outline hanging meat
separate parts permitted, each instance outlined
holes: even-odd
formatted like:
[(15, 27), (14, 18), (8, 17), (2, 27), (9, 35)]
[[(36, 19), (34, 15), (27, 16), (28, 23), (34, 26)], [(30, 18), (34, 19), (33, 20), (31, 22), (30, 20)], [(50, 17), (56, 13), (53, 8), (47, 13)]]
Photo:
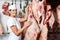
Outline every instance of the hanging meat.
[(43, 15), (41, 14), (44, 14), (44, 6), (43, 1), (33, 1), (32, 4), (32, 9), (35, 17), (38, 22), (38, 24), (41, 19), (39, 18)]

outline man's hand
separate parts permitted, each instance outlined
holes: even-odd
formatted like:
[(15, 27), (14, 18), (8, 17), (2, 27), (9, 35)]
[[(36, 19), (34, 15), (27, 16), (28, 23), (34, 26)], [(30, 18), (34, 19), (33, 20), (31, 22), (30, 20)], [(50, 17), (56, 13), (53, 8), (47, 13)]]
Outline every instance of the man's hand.
[(28, 13), (28, 5), (25, 9), (25, 13)]

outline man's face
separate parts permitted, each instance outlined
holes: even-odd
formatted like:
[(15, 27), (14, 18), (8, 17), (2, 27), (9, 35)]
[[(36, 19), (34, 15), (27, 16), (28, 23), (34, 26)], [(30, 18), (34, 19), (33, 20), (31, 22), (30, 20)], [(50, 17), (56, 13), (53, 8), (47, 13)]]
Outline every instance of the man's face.
[(15, 17), (16, 17), (17, 13), (17, 11), (18, 10), (14, 9), (9, 11), (10, 15), (11, 15)]
[[(57, 21), (60, 25), (60, 7), (57, 7)], [(60, 5), (59, 4), (59, 6), (60, 6)]]
[(8, 9), (9, 3), (8, 2), (4, 2), (4, 3), (2, 7), (4, 9)]

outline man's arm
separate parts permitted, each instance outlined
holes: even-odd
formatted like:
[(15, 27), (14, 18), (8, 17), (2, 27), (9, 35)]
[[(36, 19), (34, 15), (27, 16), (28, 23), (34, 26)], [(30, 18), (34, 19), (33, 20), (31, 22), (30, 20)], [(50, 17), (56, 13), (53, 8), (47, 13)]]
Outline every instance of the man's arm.
[(22, 22), (26, 21), (28, 18), (28, 8), (27, 6), (25, 10), (25, 14), (24, 18), (20, 18), (20, 20), (18, 21)]
[(19, 36), (23, 31), (25, 29), (32, 24), (30, 23), (32, 22), (26, 22), (26, 23), (23, 27), (23, 28), (18, 30), (16, 26), (14, 24), (11, 28), (12, 30), (15, 35)]

